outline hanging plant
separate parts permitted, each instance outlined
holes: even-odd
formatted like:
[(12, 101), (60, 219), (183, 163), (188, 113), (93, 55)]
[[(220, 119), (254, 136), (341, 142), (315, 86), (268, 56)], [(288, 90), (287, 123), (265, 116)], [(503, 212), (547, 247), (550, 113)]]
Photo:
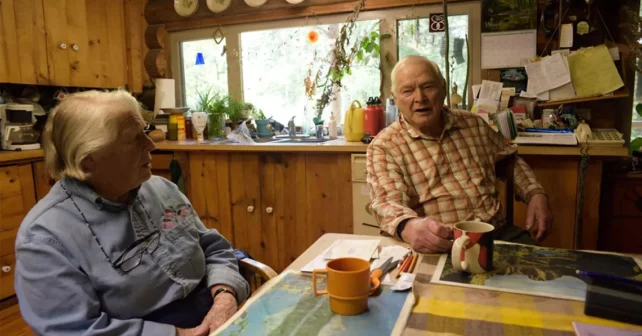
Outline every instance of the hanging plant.
[(629, 58), (632, 68), (637, 72), (642, 73), (642, 18), (638, 12), (634, 11), (630, 8), (624, 6), (624, 10), (626, 18), (626, 22), (621, 24), (621, 25), (625, 30), (624, 38), (629, 48), (631, 57)]
[[(317, 87), (322, 90), (321, 96), (317, 103), (317, 120), (321, 120), (321, 113), (327, 104), (334, 98), (333, 89), (334, 84), (341, 88), (341, 81), (346, 74), (351, 74), (350, 66), (358, 53), (361, 41), (351, 42), (350, 38), (360, 11), (365, 8), (365, 0), (358, 0), (356, 3), (352, 13), (342, 27), (330, 54), (330, 65), (324, 76), (321, 69), (315, 72), (311, 68), (304, 81), (306, 90), (306, 96), (310, 99), (314, 99)], [(317, 59), (316, 51), (312, 66)]]

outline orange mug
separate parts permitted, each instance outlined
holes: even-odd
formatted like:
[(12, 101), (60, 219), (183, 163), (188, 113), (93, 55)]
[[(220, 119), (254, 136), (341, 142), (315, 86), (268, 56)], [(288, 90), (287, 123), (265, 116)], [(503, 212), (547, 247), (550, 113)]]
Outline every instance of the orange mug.
[[(370, 275), (370, 265), (367, 261), (357, 258), (339, 258), (328, 262), (325, 269), (314, 270), (312, 274), (312, 285), (315, 296), (327, 294), (329, 298), (331, 311), (340, 315), (357, 315), (367, 311), (367, 301), (369, 296), (376, 292), (380, 285), (379, 279)], [(316, 287), (317, 274), (327, 274), (327, 289), (319, 292)]]

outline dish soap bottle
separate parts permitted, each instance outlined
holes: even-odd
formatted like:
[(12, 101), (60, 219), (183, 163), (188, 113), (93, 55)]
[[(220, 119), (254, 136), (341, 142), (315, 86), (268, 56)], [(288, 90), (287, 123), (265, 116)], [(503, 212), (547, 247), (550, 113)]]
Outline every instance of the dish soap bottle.
[(337, 123), (333, 113), (332, 111), (331, 113), (328, 128), (328, 134), (330, 139), (337, 139)]

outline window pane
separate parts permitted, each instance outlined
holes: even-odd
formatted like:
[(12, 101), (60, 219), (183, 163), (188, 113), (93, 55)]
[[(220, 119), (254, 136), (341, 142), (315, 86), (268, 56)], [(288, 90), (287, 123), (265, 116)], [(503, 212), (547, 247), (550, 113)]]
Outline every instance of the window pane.
[[(399, 59), (409, 55), (419, 55), (424, 56), (438, 64), (445, 78), (445, 33), (441, 32), (437, 32), (433, 33), (429, 32), (429, 19), (416, 19), (402, 20), (398, 21), (398, 49)], [(466, 78), (468, 54), (465, 44), (465, 37), (468, 32), (468, 15), (458, 15), (454, 16), (450, 16), (448, 21), (449, 29), (450, 47), (449, 45), (451, 75), (450, 76), (451, 85), (457, 83), (459, 94), (463, 95), (463, 88)], [(450, 94), (450, 87), (448, 91)]]
[[(632, 140), (638, 137), (642, 137), (642, 117), (637, 112), (635, 108), (637, 104), (642, 104), (642, 77), (640, 73), (636, 73), (635, 84), (634, 96), (633, 102), (632, 121), (633, 119), (631, 134), (631, 140)], [(640, 15), (642, 18), (642, 6), (640, 9)]]
[[(284, 124), (294, 115), (297, 125), (311, 125), (314, 114), (313, 107), (315, 103), (306, 98), (304, 81), (310, 69), (315, 73), (322, 66), (324, 76), (331, 61), (330, 53), (334, 45), (335, 38), (344, 24), (331, 24), (248, 32), (241, 34), (243, 92), (245, 101), (253, 103), (258, 109), (262, 109), (267, 117), (271, 117)], [(344, 77), (335, 103), (330, 102), (324, 111), (323, 118), (327, 123), (331, 110), (338, 109), (337, 122), (341, 123), (341, 113), (348, 108), (351, 101), (356, 99), (364, 103), (369, 96), (379, 96), (380, 77), (379, 72), (379, 60), (375, 59), (365, 65), (353, 63), (352, 73)], [(350, 41), (357, 41), (374, 30), (379, 31), (378, 20), (356, 22)], [(315, 43), (308, 42), (307, 35), (311, 30), (317, 31), (319, 38)], [(308, 116), (303, 115), (307, 106)], [(319, 87), (316, 94), (322, 95)], [(317, 60), (313, 61), (317, 52)]]
[[(181, 43), (183, 86), (184, 84), (183, 92), (185, 105), (194, 109), (196, 105), (199, 92), (205, 92), (209, 89), (222, 95), (228, 95), (228, 89), (227, 74), (228, 72), (226, 55), (223, 53), (225, 44), (225, 40), (217, 45), (212, 38), (202, 40), (190, 41)], [(197, 64), (197, 53), (202, 53), (203, 57), (203, 64)]]

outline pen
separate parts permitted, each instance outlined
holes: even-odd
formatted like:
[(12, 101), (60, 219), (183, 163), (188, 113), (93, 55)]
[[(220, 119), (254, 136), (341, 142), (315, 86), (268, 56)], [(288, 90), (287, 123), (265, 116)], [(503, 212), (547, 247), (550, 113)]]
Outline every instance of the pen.
[(587, 277), (601, 279), (616, 281), (630, 284), (640, 286), (642, 286), (642, 281), (639, 281), (621, 277), (615, 276), (599, 273), (576, 270), (576, 274)]
[(554, 129), (536, 128), (526, 128), (525, 130), (526, 132), (535, 133), (572, 133), (572, 131), (568, 129)]

